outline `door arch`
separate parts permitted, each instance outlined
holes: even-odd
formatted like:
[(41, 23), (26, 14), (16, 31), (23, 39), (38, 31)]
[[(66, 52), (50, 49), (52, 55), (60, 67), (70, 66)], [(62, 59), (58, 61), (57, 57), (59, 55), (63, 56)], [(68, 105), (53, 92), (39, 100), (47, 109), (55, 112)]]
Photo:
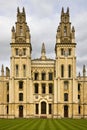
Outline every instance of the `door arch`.
[(41, 102), (41, 114), (46, 114), (46, 102)]
[(22, 118), (23, 116), (23, 106), (21, 104), (19, 107), (19, 117)]
[(68, 117), (68, 106), (66, 104), (64, 107), (64, 117)]

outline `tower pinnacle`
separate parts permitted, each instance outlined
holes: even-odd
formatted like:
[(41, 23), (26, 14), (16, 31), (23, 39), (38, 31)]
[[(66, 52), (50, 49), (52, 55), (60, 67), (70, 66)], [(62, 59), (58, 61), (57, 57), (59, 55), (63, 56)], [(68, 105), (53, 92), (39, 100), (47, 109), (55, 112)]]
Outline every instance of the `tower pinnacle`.
[(45, 44), (43, 42), (41, 52), (41, 59), (44, 59), (42, 60), (46, 59), (46, 55)]

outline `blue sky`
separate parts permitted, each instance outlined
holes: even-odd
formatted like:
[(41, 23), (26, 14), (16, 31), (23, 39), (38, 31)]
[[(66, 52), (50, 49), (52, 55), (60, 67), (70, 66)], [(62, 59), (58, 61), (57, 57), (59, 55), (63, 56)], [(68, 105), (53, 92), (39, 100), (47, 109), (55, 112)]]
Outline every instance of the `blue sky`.
[(60, 17), (61, 9), (63, 6), (66, 12), (66, 8), (69, 7), (70, 9), (70, 20), (72, 24), (73, 27), (74, 25), (76, 32), (76, 40), (77, 46), (76, 50), (77, 62), (77, 74), (80, 69), (82, 73), (82, 68), (83, 64), (86, 64), (87, 66), (87, 0), (6, 0), (0, 0), (0, 46), (0, 66), (5, 63), (5, 67), (8, 66), (10, 67), (10, 51), (11, 33), (11, 29), (14, 24), (15, 26), (16, 19), (17, 7), (19, 6), (21, 11), (23, 6), (25, 7), (26, 15), (27, 22), (30, 28), (31, 36), (31, 42), (33, 50), (32, 51), (32, 58), (39, 58), (40, 56), (41, 50), (41, 46), (43, 42), (45, 43), (47, 56), (50, 58), (55, 58), (55, 51), (54, 51), (56, 40), (56, 31), (60, 21)]

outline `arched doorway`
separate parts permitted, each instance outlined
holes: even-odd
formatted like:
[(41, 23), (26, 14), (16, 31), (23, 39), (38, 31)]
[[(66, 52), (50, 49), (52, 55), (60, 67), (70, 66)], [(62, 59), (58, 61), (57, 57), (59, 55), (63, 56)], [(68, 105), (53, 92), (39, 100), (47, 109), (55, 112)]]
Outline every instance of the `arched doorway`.
[(46, 114), (46, 102), (41, 102), (41, 114)]
[(64, 117), (68, 117), (68, 106), (66, 104), (64, 107)]
[(19, 117), (22, 118), (23, 116), (23, 106), (21, 104), (19, 107)]

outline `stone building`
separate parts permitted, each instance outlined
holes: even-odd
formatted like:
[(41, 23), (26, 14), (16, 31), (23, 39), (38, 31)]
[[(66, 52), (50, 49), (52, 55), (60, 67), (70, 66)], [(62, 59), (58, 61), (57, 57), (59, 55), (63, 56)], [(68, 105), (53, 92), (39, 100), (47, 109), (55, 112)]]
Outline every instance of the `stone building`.
[(10, 69), (6, 66), (6, 74), (5, 72), (3, 64), (1, 69), (0, 84), (0, 118), (66, 118), (64, 117), (71, 118), (87, 118), (87, 81), (85, 65), (83, 65), (83, 76), (80, 75), (76, 76), (76, 55), (75, 51), (76, 49), (75, 34), (75, 30), (73, 26), (71, 26), (69, 11), (69, 7), (65, 13), (63, 8), (62, 7), (60, 22), (57, 31), (56, 35), (55, 54), (55, 59), (51, 59), (47, 58), (46, 53), (45, 45), (43, 42), (41, 52), (41, 57), (36, 59), (32, 59), (31, 54), (32, 50), (30, 30), (27, 24), (26, 19), (26, 15), (24, 7), (21, 13), (18, 7), (17, 12), (17, 21), (15, 24), (15, 28), (13, 25), (12, 30), (12, 36), (10, 46), (11, 46)]

